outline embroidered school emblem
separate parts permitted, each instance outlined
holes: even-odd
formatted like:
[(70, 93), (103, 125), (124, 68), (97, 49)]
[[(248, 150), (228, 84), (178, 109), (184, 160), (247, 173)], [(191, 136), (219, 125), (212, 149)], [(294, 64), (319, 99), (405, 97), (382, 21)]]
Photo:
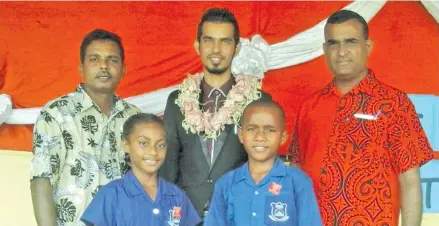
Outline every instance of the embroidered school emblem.
[(271, 213), (269, 216), (270, 219), (277, 222), (284, 222), (288, 220), (289, 218), (289, 217), (287, 213), (287, 204), (279, 202), (273, 202), (269, 205), (271, 205)]
[(272, 182), (272, 183), (269, 188), (268, 191), (273, 194), (277, 195), (279, 194), (282, 187), (282, 186), (276, 183)]
[(181, 218), (181, 207), (173, 207), (173, 209), (169, 210), (169, 219), (168, 224), (171, 226), (179, 226), (179, 225)]

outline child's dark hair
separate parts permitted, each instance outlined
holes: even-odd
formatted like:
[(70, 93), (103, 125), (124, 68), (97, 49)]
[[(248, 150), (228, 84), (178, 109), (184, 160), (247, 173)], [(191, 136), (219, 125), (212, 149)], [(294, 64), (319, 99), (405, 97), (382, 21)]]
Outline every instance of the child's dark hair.
[(137, 114), (130, 116), (125, 122), (123, 126), (122, 137), (122, 139), (127, 140), (129, 136), (132, 132), (135, 126), (135, 125), (139, 124), (156, 123), (162, 127), (164, 130), (164, 124), (163, 120), (159, 117), (153, 114), (145, 113), (137, 113)]
[(282, 125), (285, 126), (285, 113), (281, 105), (275, 101), (271, 99), (258, 99), (248, 104), (244, 110), (240, 119), (239, 125), (242, 126), (246, 112), (250, 109), (254, 107), (268, 107), (277, 109), (280, 113), (281, 115)]

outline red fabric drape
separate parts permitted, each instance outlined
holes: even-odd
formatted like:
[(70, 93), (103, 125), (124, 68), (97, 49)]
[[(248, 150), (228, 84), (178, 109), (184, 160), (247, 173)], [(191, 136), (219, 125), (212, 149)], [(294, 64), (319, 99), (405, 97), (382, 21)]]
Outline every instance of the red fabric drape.
[[(271, 44), (282, 41), (313, 26), (349, 2), (139, 2), (0, 2), (0, 82), (4, 79), (0, 92), (10, 95), (16, 108), (40, 107), (53, 98), (72, 91), (81, 79), (78, 72), (79, 56), (79, 46), (85, 34), (95, 28), (104, 28), (115, 32), (122, 37), (126, 53), (127, 73), (116, 91), (123, 97), (137, 95), (179, 83), (189, 73), (201, 71), (201, 63), (192, 46), (196, 36), (196, 26), (204, 10), (213, 6), (226, 7), (234, 11), (239, 21), (242, 37), (250, 37), (255, 34), (259, 34)], [(388, 2), (370, 23), (370, 37), (376, 42), (369, 62), (379, 79), (409, 93), (434, 94), (439, 95), (438, 57), (439, 53), (439, 32), (438, 25), (419, 2)], [(297, 66), (267, 72), (264, 81), (263, 89), (272, 94), (273, 98), (283, 105), (287, 114), (287, 129), (291, 131), (293, 117), (304, 97), (318, 89), (331, 80), (331, 76), (324, 62), (324, 57)], [(31, 151), (31, 126), (0, 125), (0, 149), (23, 150)]]

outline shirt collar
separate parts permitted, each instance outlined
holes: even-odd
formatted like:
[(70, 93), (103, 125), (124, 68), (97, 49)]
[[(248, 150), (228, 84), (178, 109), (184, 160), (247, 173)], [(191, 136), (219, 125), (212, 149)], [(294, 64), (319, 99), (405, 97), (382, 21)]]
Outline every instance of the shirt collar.
[[(285, 177), (286, 173), (286, 167), (287, 167), (280, 158), (276, 157), (275, 161), (271, 170), (270, 171), (267, 175), (269, 177)], [(233, 183), (235, 184), (243, 180), (247, 179), (251, 179), (251, 175), (249, 171), (248, 165), (248, 161), (246, 163), (235, 171), (235, 174), (233, 179)]]
[[(80, 83), (76, 88), (74, 92), (73, 93), (73, 97), (76, 101), (76, 102), (80, 103), (82, 107), (81, 109), (81, 113), (89, 109), (89, 108), (93, 108), (99, 112), (101, 112), (100, 108), (99, 108), (91, 98), (86, 92), (84, 88), (84, 84)], [(114, 102), (112, 111), (112, 115), (124, 110), (127, 106), (124, 102), (118, 95), (114, 94)]]
[[(123, 178), (123, 183), (128, 195), (131, 196), (135, 196), (145, 194), (146, 196), (146, 192), (140, 182), (135, 176), (131, 170), (127, 172), (127, 173)], [(169, 196), (170, 195), (175, 197), (176, 193), (172, 187), (168, 185), (168, 182), (163, 179), (164, 178), (158, 177), (158, 189), (157, 194)]]
[[(355, 95), (359, 93), (365, 93), (371, 96), (374, 96), (379, 95), (375, 92), (375, 88), (378, 84), (379, 86), (379, 82), (376, 78), (374, 72), (370, 69), (368, 69), (368, 75), (360, 81), (360, 83), (356, 85), (353, 89), (348, 92)], [(324, 87), (322, 91), (322, 95), (331, 95), (342, 96), (335, 85), (335, 80), (332, 81), (332, 82), (325, 87)]]
[(235, 83), (234, 76), (231, 76), (229, 80), (219, 88), (215, 88), (211, 86), (208, 84), (207, 83), (203, 77), (203, 79), (201, 85), (201, 87), (206, 96), (207, 97), (209, 98), (213, 92), (213, 91), (218, 90), (225, 98), (229, 92), (234, 84)]

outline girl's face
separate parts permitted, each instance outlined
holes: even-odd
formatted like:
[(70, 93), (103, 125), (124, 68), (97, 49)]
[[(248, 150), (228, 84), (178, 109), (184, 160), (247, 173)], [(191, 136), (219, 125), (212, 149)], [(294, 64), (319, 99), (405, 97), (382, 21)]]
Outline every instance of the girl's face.
[(160, 125), (151, 121), (150, 123), (146, 123), (140, 124), (135, 125), (132, 131), (124, 142), (124, 150), (129, 154), (132, 166), (132, 170), (147, 174), (156, 174), (158, 170), (163, 163), (164, 159), (166, 155), (167, 147), (164, 128)]

